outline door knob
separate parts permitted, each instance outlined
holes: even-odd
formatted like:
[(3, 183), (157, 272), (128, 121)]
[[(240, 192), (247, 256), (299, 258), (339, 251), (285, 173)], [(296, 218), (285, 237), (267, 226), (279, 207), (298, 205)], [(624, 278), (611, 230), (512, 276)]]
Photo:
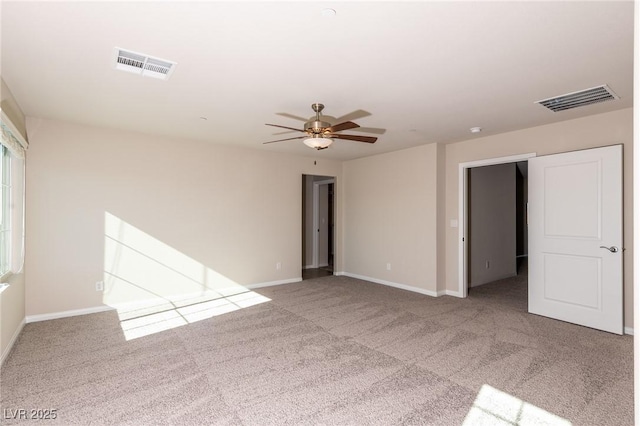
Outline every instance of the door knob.
[(608, 247), (604, 246), (600, 246), (600, 248), (603, 248), (608, 250), (612, 253), (616, 253), (620, 250), (615, 246)]

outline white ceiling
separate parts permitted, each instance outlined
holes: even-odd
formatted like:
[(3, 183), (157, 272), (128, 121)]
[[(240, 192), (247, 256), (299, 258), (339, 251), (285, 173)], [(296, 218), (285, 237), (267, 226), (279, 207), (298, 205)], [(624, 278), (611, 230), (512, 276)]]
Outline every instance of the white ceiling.
[[(633, 106), (633, 2), (326, 2), (189, 2), (185, 1), (103, 2), (38, 2), (2, 0), (2, 59), (0, 72), (26, 115), (274, 151), (337, 159), (350, 159), (434, 142), (449, 143)], [(296, 136), (265, 126), (266, 122), (301, 128), (303, 122), (276, 114), (286, 113), (307, 118), (313, 115), (310, 104), (322, 101), (327, 115), (338, 118), (360, 109), (371, 115), (354, 114), (349, 117), (365, 128), (384, 128), (387, 132), (379, 135), (351, 130), (342, 133), (380, 136), (374, 145), (349, 141), (336, 141), (329, 149), (315, 152), (297, 140), (265, 145), (263, 141)], [(178, 62), (168, 82), (114, 70), (112, 63), (115, 46)], [(597, 86), (606, 83), (621, 99), (554, 114), (533, 101)], [(336, 9), (335, 17), (326, 17), (321, 13), (326, 8)], [(473, 125), (485, 129), (477, 136), (468, 131)]]

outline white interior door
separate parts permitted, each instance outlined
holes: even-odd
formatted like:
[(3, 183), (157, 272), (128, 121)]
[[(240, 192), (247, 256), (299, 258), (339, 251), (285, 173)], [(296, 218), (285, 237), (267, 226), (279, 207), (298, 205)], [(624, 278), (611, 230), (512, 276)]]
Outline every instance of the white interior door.
[(537, 157), (529, 160), (529, 312), (618, 334), (623, 334), (622, 229), (622, 145)]

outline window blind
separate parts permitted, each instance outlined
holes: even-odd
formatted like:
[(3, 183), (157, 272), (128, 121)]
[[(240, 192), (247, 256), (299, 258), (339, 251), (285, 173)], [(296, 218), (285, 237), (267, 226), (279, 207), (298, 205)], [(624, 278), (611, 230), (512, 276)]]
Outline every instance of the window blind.
[(25, 151), (28, 145), (22, 136), (15, 128), (11, 122), (4, 113), (0, 109), (0, 143), (6, 147), (14, 157), (21, 159), (25, 159)]

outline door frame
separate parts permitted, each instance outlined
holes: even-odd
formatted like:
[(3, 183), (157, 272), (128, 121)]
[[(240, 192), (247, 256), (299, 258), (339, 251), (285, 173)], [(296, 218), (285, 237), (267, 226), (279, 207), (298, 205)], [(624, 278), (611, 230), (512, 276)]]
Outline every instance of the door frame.
[(468, 169), (476, 167), (486, 166), (526, 161), (530, 158), (538, 156), (536, 153), (526, 153), (509, 156), (492, 158), (461, 163), (458, 164), (458, 268), (458, 291), (450, 293), (450, 295), (463, 298), (467, 298), (468, 292), (468, 256), (467, 249), (468, 237), (467, 233), (468, 229)]
[[(313, 182), (313, 200), (312, 204), (313, 214), (313, 226), (314, 232), (313, 232), (312, 255), (312, 264), (313, 268), (319, 268), (319, 236), (317, 231), (319, 224), (319, 192), (320, 186), (323, 185), (334, 184), (334, 198), (335, 196), (335, 178), (327, 179)], [(335, 211), (333, 216), (335, 222)], [(332, 232), (330, 228), (328, 232)], [(335, 237), (333, 240), (335, 245)], [(335, 209), (335, 202), (334, 207)]]

